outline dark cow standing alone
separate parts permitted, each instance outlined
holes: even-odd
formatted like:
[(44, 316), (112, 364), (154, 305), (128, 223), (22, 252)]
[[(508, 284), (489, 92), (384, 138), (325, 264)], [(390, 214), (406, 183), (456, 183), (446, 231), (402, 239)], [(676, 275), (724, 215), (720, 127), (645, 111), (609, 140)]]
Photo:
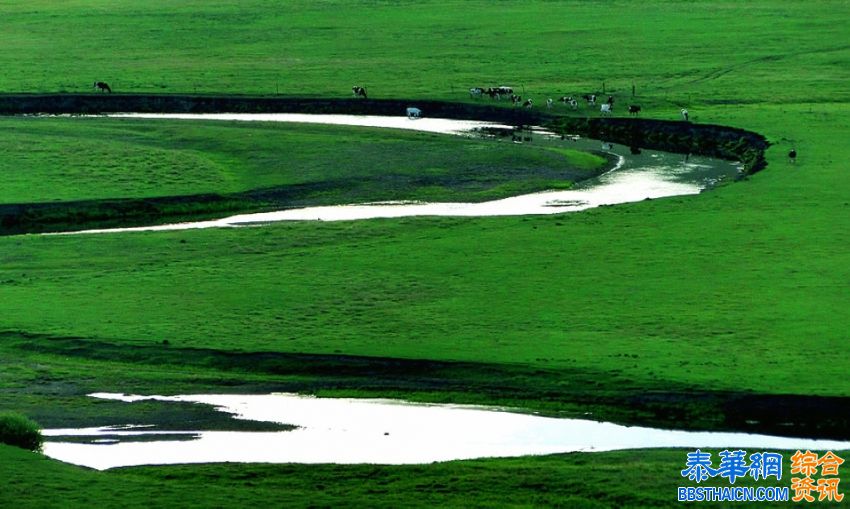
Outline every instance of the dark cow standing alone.
[(95, 81), (93, 87), (94, 85), (94, 88), (102, 92), (104, 92), (111, 93), (112, 91), (108, 84), (104, 82), (99, 81)]
[(368, 98), (367, 95), (365, 87), (356, 86), (352, 86), (352, 91), (355, 97), (363, 97), (364, 99)]
[(796, 161), (797, 154), (796, 150), (792, 148), (789, 152), (788, 155), (790, 162), (793, 163)]
[(642, 108), (638, 105), (630, 105), (628, 111), (630, 115), (635, 115), (635, 116), (639, 114)]

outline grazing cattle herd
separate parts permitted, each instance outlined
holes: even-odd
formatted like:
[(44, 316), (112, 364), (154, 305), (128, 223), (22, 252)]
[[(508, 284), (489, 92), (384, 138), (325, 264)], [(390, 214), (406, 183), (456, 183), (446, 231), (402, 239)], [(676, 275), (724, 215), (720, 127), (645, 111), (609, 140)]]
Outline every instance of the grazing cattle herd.
[[(468, 90), (470, 98), (476, 99), (486, 96), (493, 100), (501, 101), (503, 97), (509, 99), (515, 107), (521, 106), (528, 109), (533, 108), (534, 102), (532, 98), (523, 99), (521, 95), (515, 93), (512, 87), (503, 85), (495, 87), (473, 87)], [(606, 101), (600, 105), (600, 115), (607, 116), (614, 114), (615, 99), (614, 95), (608, 95)], [(578, 110), (579, 103), (574, 96), (562, 96), (557, 101), (574, 110)], [(355, 98), (368, 99), (366, 87), (355, 85), (350, 88)], [(95, 81), (92, 87), (101, 92), (111, 93), (113, 89), (104, 81)], [(588, 107), (595, 106), (598, 98), (597, 93), (591, 93), (580, 96), (586, 103)], [(420, 118), (422, 113), (420, 109), (412, 107), (407, 109), (406, 114), (411, 119)], [(638, 116), (642, 110), (640, 105), (631, 104), (628, 108), (629, 115)], [(682, 108), (680, 112), (682, 119), (686, 122), (690, 122), (688, 109)], [(550, 97), (545, 100), (547, 110), (551, 110), (556, 102)], [(788, 156), (793, 160), (797, 153)]]
[[(496, 87), (477, 87), (469, 88), (469, 96), (473, 99), (479, 99), (486, 96), (493, 100), (509, 99), (514, 106), (521, 106), (528, 108), (533, 108), (533, 98), (523, 100), (522, 96), (515, 93), (512, 87), (506, 86)], [(549, 97), (545, 100), (546, 109), (551, 111), (557, 101), (575, 111), (579, 109), (579, 99), (582, 99), (588, 108), (596, 106), (600, 96), (596, 93), (590, 93), (577, 96), (564, 95), (556, 99)], [(614, 115), (615, 96), (609, 94), (604, 102), (600, 106), (599, 111), (601, 116)], [(639, 116), (642, 110), (642, 106), (635, 104), (630, 104), (627, 110), (630, 116)], [(690, 122), (688, 110), (683, 108), (680, 112), (683, 120)]]
[(515, 95), (513, 90), (511, 87), (503, 86), (491, 87), (486, 88), (480, 87), (474, 87), (469, 89), (469, 94), (471, 98), (478, 98), (486, 95), (490, 98), (496, 100), (501, 100), (502, 97), (508, 97), (516, 103), (517, 101), (514, 97), (520, 97)]
[[(508, 98), (514, 106), (521, 106), (528, 109), (532, 108), (534, 103), (532, 98), (527, 98), (524, 102), (522, 96), (515, 93), (511, 86), (499, 86), (497, 87), (474, 87), (469, 89), (470, 98), (480, 98), (485, 95), (494, 100), (500, 100), (504, 97)], [(600, 115), (608, 116), (613, 114), (615, 99), (613, 95), (609, 95), (606, 101), (600, 107)], [(574, 110), (578, 110), (579, 102), (572, 96), (562, 96), (557, 101)], [(351, 87), (353, 95), (358, 98), (368, 99), (366, 87), (356, 85)], [(104, 81), (95, 81), (92, 87), (101, 92), (111, 93), (113, 89)], [(581, 96), (589, 107), (597, 104), (597, 93), (590, 93)], [(628, 115), (638, 116), (642, 110), (641, 106), (633, 104), (628, 107)], [(419, 118), (422, 112), (417, 108), (407, 108), (407, 117), (412, 118)], [(680, 112), (682, 119), (686, 122), (690, 122), (689, 113), (686, 108), (682, 108)], [(545, 100), (547, 110), (551, 110), (556, 102), (550, 97)], [(793, 161), (797, 153), (793, 151), (788, 156)]]
[[(470, 98), (477, 99), (485, 95), (494, 100), (500, 101), (503, 97), (509, 99), (515, 107), (521, 106), (528, 109), (533, 108), (534, 102), (532, 98), (523, 99), (521, 95), (514, 93), (514, 89), (509, 86), (499, 86), (497, 87), (474, 87), (469, 89)], [(600, 115), (607, 116), (613, 115), (615, 99), (614, 95), (609, 95), (604, 103), (600, 104)], [(578, 110), (579, 103), (574, 96), (563, 96), (556, 100), (573, 110)], [(368, 99), (366, 88), (362, 86), (351, 86), (352, 93), (357, 98)], [(104, 81), (95, 81), (93, 85), (94, 89), (100, 92), (112, 93), (112, 88)], [(580, 96), (586, 103), (588, 107), (595, 106), (598, 98), (596, 93), (591, 93)], [(410, 107), (405, 111), (409, 119), (416, 119), (421, 117), (422, 111), (418, 108)], [(642, 110), (641, 106), (633, 104), (628, 106), (629, 115), (638, 116)], [(680, 112), (682, 119), (686, 122), (690, 121), (688, 109), (682, 108)], [(547, 110), (551, 110), (556, 102), (550, 97), (545, 100)], [(792, 150), (788, 157), (793, 161), (796, 156), (796, 152)]]

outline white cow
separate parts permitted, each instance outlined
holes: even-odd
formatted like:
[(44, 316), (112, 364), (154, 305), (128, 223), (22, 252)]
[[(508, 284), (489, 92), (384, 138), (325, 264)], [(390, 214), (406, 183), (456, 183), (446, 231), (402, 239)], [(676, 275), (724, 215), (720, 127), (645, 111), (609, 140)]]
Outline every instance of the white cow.
[(479, 87), (469, 88), (469, 93), (471, 98), (475, 98), (480, 97), (484, 94), (484, 89)]
[(553, 105), (553, 99), (551, 98), (547, 98), (546, 105), (547, 109), (551, 109)]
[(412, 107), (408, 107), (406, 110), (407, 117), (410, 119), (416, 119), (421, 117), (422, 111), (418, 108)]
[(612, 108), (611, 104), (607, 103), (603, 103), (600, 108), (600, 111), (602, 115), (610, 115), (612, 112)]

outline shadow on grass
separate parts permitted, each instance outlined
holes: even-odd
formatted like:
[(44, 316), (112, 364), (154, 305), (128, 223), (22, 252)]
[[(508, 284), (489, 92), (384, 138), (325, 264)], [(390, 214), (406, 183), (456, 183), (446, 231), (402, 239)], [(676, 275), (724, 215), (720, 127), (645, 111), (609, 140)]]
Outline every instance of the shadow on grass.
[[(76, 382), (76, 396), (96, 391), (157, 393), (169, 395), (177, 393), (253, 393), (286, 392), (312, 393), (328, 396), (389, 397), (432, 402), (502, 405), (559, 417), (587, 418), (626, 424), (690, 430), (734, 431), (818, 438), (847, 439), (850, 426), (850, 398), (783, 394), (761, 394), (706, 390), (677, 384), (629, 379), (615, 374), (574, 369), (540, 368), (517, 364), (496, 364), (339, 355), (322, 355), (269, 352), (235, 352), (195, 348), (177, 348), (162, 344), (132, 345), (77, 338), (52, 337), (14, 332), (0, 333), (0, 343), (7, 354), (37, 354), (42, 364), (54, 356), (84, 368), (102, 361), (126, 366), (127, 371), (156, 369), (157, 377), (140, 380), (130, 376), (114, 386), (103, 386), (96, 374), (83, 382), (74, 380), (74, 375), (65, 375), (67, 382)], [(59, 425), (62, 416), (48, 410), (39, 413), (37, 404), (33, 416), (50, 425)], [(27, 392), (37, 403), (40, 389), (36, 386)], [(186, 382), (185, 374), (198, 374)], [(157, 412), (169, 411), (159, 406)]]

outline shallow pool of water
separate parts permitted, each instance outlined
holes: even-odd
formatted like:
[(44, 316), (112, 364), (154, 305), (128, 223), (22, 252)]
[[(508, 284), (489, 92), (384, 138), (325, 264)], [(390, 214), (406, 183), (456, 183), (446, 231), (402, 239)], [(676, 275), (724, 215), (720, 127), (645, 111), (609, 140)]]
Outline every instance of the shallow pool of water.
[[(503, 457), (584, 451), (605, 451), (638, 448), (675, 447), (757, 448), (761, 450), (802, 449), (822, 450), (850, 448), (850, 441), (812, 440), (737, 433), (692, 432), (633, 427), (580, 419), (560, 419), (477, 406), (419, 404), (393, 400), (319, 398), (290, 394), (244, 395), (129, 396), (117, 394), (93, 394), (99, 398), (126, 401), (154, 400), (208, 404), (242, 419), (298, 425), (294, 431), (262, 432), (149, 431), (142, 427), (63, 429), (46, 430), (45, 454), (59, 460), (98, 469), (138, 465), (218, 462), (380, 464), (414, 464), (489, 457)], [(157, 433), (173, 440), (156, 440)], [(80, 443), (82, 437), (88, 437), (87, 443)]]
[[(603, 175), (583, 181), (571, 190), (540, 192), (480, 203), (442, 203), (390, 202), (300, 208), (253, 214), (242, 214), (215, 220), (126, 228), (95, 229), (68, 233), (98, 233), (178, 230), (223, 227), (253, 226), (275, 222), (313, 220), (330, 221), (419, 216), (500, 216), (553, 214), (584, 210), (590, 208), (681, 195), (696, 194), (722, 180), (733, 178), (740, 172), (740, 164), (716, 159), (645, 150), (636, 155), (630, 147), (574, 137), (561, 140), (539, 131), (535, 133), (526, 132), (520, 139), (546, 143), (573, 149), (601, 151), (612, 155), (618, 161), (615, 167)], [(432, 118), (410, 119), (405, 117), (339, 115), (275, 114), (155, 114), (121, 113), (108, 116), (123, 118), (273, 122), (289, 122), (378, 127), (475, 136), (482, 130), (510, 129), (509, 127), (489, 122)]]

